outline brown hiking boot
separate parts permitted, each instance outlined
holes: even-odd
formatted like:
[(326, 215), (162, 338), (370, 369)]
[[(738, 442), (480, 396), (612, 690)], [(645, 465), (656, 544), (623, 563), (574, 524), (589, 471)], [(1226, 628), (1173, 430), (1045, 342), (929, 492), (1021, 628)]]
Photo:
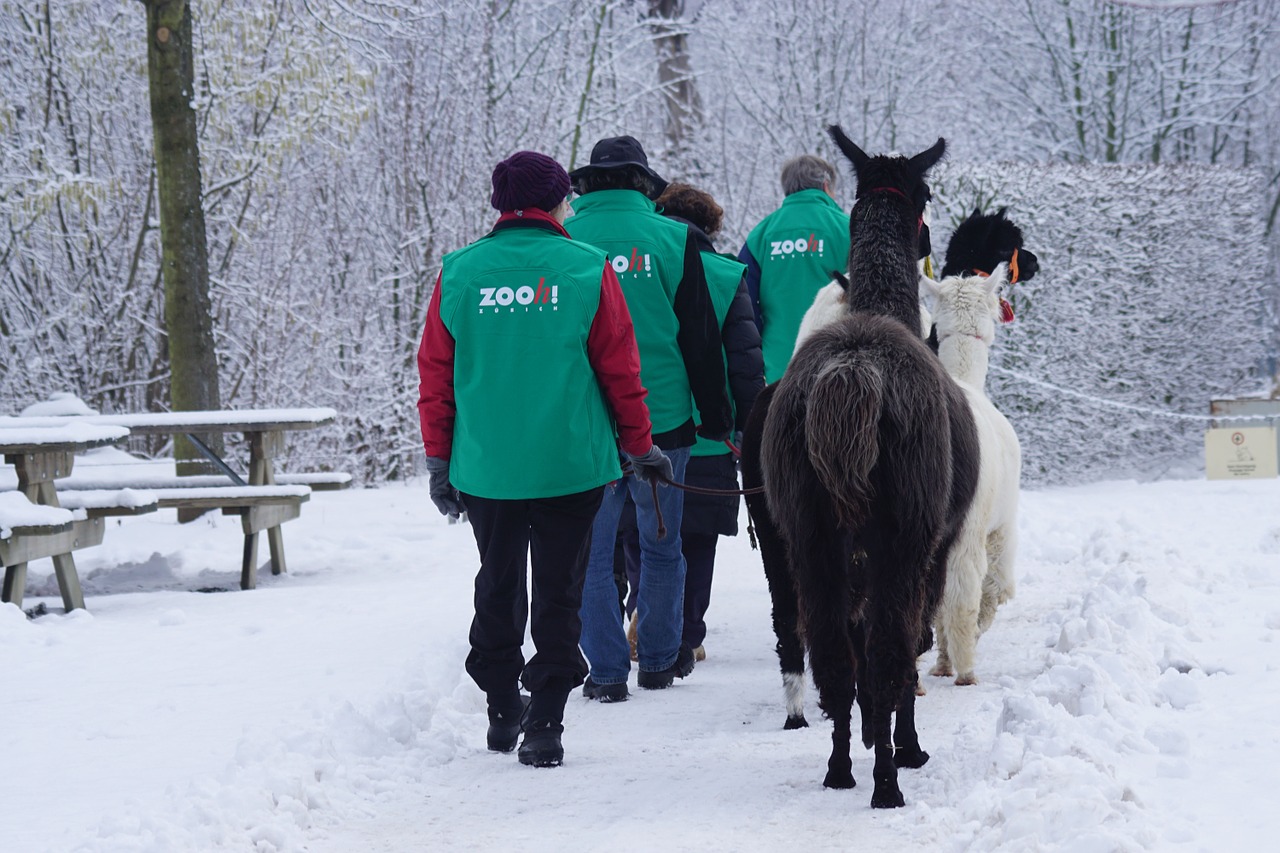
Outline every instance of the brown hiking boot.
[(637, 649), (638, 635), (638, 610), (632, 614), (627, 631), (627, 636), (630, 652), (630, 659), (634, 662), (638, 662), (638, 653)]

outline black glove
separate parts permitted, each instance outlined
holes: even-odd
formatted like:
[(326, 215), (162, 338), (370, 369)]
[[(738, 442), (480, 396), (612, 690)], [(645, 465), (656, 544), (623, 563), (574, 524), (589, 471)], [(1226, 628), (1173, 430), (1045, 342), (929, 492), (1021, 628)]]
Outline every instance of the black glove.
[(427, 456), (426, 460), (430, 478), (429, 485), (429, 497), (440, 513), (456, 520), (466, 511), (461, 495), (449, 480), (450, 460)]
[(627, 455), (632, 464), (632, 472), (641, 482), (648, 482), (655, 477), (663, 484), (674, 479), (674, 471), (670, 460), (656, 445), (652, 445), (647, 452), (639, 456)]

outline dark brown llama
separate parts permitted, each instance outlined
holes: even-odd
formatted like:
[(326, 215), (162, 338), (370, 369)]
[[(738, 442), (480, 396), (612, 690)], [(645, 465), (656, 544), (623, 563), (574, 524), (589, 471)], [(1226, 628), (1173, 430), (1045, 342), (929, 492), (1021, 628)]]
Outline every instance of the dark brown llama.
[(852, 788), (851, 711), (855, 695), (863, 711), (862, 741), (875, 749), (873, 807), (903, 806), (896, 767), (919, 767), (927, 760), (914, 729), (915, 664), (944, 576), (947, 554), (972, 497), (979, 466), (973, 420), (960, 392), (921, 338), (916, 261), (923, 206), (929, 195), (924, 176), (945, 152), (944, 140), (912, 158), (866, 155), (834, 125), (831, 136), (853, 164), (859, 188), (851, 216), (849, 317), (818, 331), (797, 350), (783, 378), (756, 401), (764, 419), (759, 438), (759, 474), (765, 486), (769, 520), (785, 545), (798, 607), (797, 617), (823, 710), (833, 723), (833, 745), (824, 786)]

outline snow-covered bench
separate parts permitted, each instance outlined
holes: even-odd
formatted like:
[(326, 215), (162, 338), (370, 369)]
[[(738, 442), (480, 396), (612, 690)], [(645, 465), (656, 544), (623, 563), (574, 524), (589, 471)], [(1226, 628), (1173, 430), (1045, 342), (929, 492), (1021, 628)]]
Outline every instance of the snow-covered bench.
[(80, 423), (65, 423), (49, 427), (33, 427), (5, 419), (0, 425), (0, 454), (6, 463), (13, 466), (13, 481), (9, 490), (0, 493), (0, 562), (5, 567), (1, 600), (22, 606), (28, 561), (44, 557), (52, 558), (61, 596), (67, 610), (85, 607), (72, 551), (101, 543), (105, 526), (101, 516), (91, 516), (82, 507), (74, 510), (61, 507), (54, 482), (69, 475), (73, 467), (75, 454), (114, 443), (128, 435), (128, 429), (117, 426), (104, 427)]
[[(0, 565), (7, 568), (33, 560), (70, 552), (76, 545), (76, 522), (86, 519), (83, 513), (78, 515), (69, 509), (33, 504), (21, 491), (0, 492)], [(5, 600), (11, 600), (7, 582)], [(21, 589), (15, 603), (21, 605)]]
[[(235, 485), (226, 475), (197, 475), (180, 477), (174, 474), (172, 461), (162, 461), (158, 464), (146, 462), (128, 465), (104, 465), (84, 464), (72, 475), (60, 481), (59, 488), (83, 491), (120, 489), (124, 483), (130, 489), (149, 490), (204, 488)], [(326, 491), (344, 489), (351, 485), (352, 475), (342, 472), (309, 472), (305, 473), (275, 474), (274, 486), (307, 486), (312, 491)]]
[[(110, 498), (129, 492), (150, 494), (159, 508), (191, 512), (220, 508), (224, 515), (240, 515), (245, 536), (240, 587), (250, 590), (256, 586), (256, 560), (258, 533), (267, 532), (273, 575), (287, 571), (280, 524), (299, 516), (312, 491), (347, 488), (352, 476), (342, 472), (275, 473), (273, 462), (284, 450), (284, 432), (313, 429), (333, 422), (337, 412), (328, 408), (153, 413), (48, 415), (12, 419), (0, 418), (0, 426), (55, 427), (76, 423), (127, 428), (132, 435), (185, 435), (222, 475), (175, 476), (174, 462), (98, 465), (88, 462), (59, 481), (58, 493), (65, 505), (83, 509), (89, 518), (128, 513), (127, 502)], [(242, 432), (250, 451), (247, 476), (238, 475), (198, 437), (205, 434)]]
[[(71, 477), (59, 484), (58, 496), (64, 508), (79, 510), (90, 520), (110, 516), (132, 515), (157, 509), (221, 510), (223, 515), (240, 515), (245, 538), (241, 577), (241, 589), (256, 588), (256, 558), (258, 533), (278, 528), (280, 524), (299, 517), (302, 504), (310, 500), (311, 488), (303, 485), (237, 486), (220, 477), (197, 478), (174, 478), (174, 480), (208, 480), (198, 484), (157, 485), (155, 480), (145, 480), (141, 483), (89, 482), (89, 488), (80, 488)], [(277, 574), (285, 571), (283, 547), (272, 554), (273, 572)]]

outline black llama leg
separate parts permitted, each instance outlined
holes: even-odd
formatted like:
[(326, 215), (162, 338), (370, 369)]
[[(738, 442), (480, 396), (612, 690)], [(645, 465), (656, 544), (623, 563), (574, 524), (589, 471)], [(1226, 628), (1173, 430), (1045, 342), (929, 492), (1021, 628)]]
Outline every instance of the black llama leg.
[(867, 680), (868, 676), (865, 626), (860, 618), (851, 622), (850, 629), (855, 660), (855, 694), (861, 717), (861, 738), (864, 748), (871, 749), (874, 744), (871, 727), (872, 713), (870, 686)]
[(895, 717), (894, 734), (894, 760), (897, 767), (912, 769), (922, 767), (929, 759), (929, 754), (921, 748), (915, 723), (915, 709), (917, 676), (907, 686), (900, 699)]
[(855, 787), (851, 757), (851, 714), (856, 676), (854, 650), (849, 631), (850, 604), (848, 571), (849, 549), (844, 538), (833, 524), (825, 524), (798, 539), (791, 552), (794, 565), (805, 567), (797, 572), (797, 580), (803, 579), (805, 586), (798, 591), (804, 609), (805, 637), (814, 680), (818, 690), (820, 707), (833, 724), (832, 745), (824, 787), (843, 789)]
[[(915, 703), (917, 695), (918, 677), (911, 680), (896, 706), (893, 722), (894, 761), (897, 767), (912, 769), (922, 767), (929, 759), (930, 755), (921, 748), (915, 722)], [(855, 687), (856, 700), (861, 714), (861, 737), (864, 748), (871, 749), (874, 745), (872, 726), (873, 714), (869, 686), (864, 675), (862, 684)], [(850, 630), (854, 638), (857, 661), (855, 669), (863, 674), (867, 672), (865, 636), (860, 623)]]
[[(785, 696), (787, 716), (783, 728), (789, 730), (807, 727), (808, 723), (804, 715), (805, 683), (804, 647), (798, 628), (798, 606), (785, 542), (769, 512), (766, 498), (762, 493), (745, 497), (760, 551), (772, 603), (772, 621)], [(776, 384), (762, 390), (755, 402), (743, 436), (741, 463), (744, 489), (750, 489), (764, 485), (760, 467), (760, 446), (765, 418)]]
[[(930, 554), (921, 544), (919, 535), (904, 535), (898, 518), (887, 527), (883, 518), (877, 528), (896, 532), (868, 547), (870, 592), (864, 618), (868, 633), (866, 677), (859, 682), (869, 687), (871, 712), (871, 731), (875, 756), (873, 772), (874, 786), (871, 804), (873, 808), (902, 807), (905, 802), (897, 780), (897, 763), (891, 723), (894, 712), (905, 713), (908, 717), (901, 729), (904, 738), (912, 741), (914, 734), (915, 659), (921, 633), (925, 593), (920, 582), (925, 576)], [(928, 758), (919, 748), (918, 739), (907, 745), (908, 757), (921, 763)]]
[[(805, 685), (805, 662), (804, 649), (798, 630), (798, 610), (794, 586), (786, 561), (786, 548), (776, 530), (771, 531), (772, 541), (766, 544), (766, 536), (759, 532), (764, 526), (758, 524), (757, 529), (765, 565), (769, 589), (773, 604), (772, 614), (773, 628), (777, 638), (776, 649), (783, 681), (787, 715), (784, 725), (785, 731), (808, 727), (808, 723), (804, 713)], [(772, 557), (766, 553), (770, 550), (777, 552)]]

